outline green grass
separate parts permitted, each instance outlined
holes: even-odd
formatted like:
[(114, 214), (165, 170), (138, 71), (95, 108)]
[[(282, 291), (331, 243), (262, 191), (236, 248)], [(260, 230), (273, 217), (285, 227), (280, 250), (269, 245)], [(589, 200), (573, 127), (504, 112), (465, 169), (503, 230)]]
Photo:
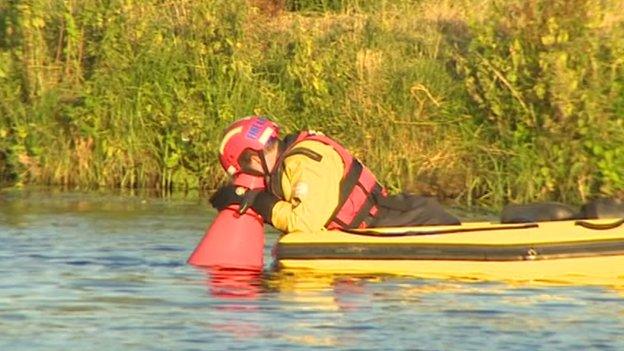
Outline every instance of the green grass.
[(624, 133), (624, 82), (623, 5), (618, 1), (561, 0), (457, 1), (267, 0), (161, 1), (31, 0), (0, 3), (0, 181), (7, 185), (50, 184), (84, 188), (151, 188), (164, 192), (213, 189), (226, 178), (218, 163), (216, 151), (222, 129), (234, 119), (251, 114), (265, 114), (277, 120), (287, 133), (307, 127), (337, 138), (368, 164), (392, 191), (408, 190), (455, 200), (459, 204), (498, 207), (508, 202), (557, 200), (575, 203), (596, 196), (621, 195), (624, 188)]

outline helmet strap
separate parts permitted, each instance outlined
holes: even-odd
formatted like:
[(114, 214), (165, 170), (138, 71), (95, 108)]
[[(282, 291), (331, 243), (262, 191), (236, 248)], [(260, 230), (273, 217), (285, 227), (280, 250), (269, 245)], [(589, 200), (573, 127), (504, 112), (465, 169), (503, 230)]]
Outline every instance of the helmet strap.
[[(265, 178), (265, 182), (266, 184), (270, 184), (271, 176), (273, 170), (269, 170), (269, 168), (265, 157), (265, 153), (263, 152), (258, 153), (260, 154), (261, 163), (264, 173)], [(284, 150), (285, 146), (282, 140), (278, 139), (275, 141), (278, 143), (277, 146), (277, 159)], [(277, 163), (273, 165), (273, 169), (275, 167)]]
[(265, 156), (264, 157), (264, 152), (260, 152), (260, 158), (262, 167), (265, 175), (269, 175), (270, 173), (270, 171), (269, 171)]

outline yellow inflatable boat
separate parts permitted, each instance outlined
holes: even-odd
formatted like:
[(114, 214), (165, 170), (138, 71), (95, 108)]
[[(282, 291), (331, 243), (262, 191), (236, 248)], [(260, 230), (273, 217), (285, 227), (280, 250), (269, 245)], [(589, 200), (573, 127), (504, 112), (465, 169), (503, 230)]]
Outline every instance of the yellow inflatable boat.
[(335, 231), (321, 231), (313, 233), (296, 232), (282, 236), (276, 244), (275, 253), (279, 266), (286, 269), (306, 269), (336, 273), (376, 273), (409, 275), (427, 278), (446, 278), (542, 282), (547, 283), (568, 283), (624, 285), (624, 219), (602, 219), (598, 220), (578, 220), (515, 224), (467, 223), (457, 226), (441, 226), (355, 230), (347, 232)]

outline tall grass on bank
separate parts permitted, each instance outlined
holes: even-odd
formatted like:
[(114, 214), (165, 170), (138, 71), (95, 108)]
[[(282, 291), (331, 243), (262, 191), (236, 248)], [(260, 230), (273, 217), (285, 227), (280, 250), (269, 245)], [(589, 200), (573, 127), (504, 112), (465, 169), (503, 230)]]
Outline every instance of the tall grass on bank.
[[(457, 67), (472, 102), (478, 108), (473, 115), (478, 125), (484, 128), (484, 141), (499, 148), (502, 153), (494, 158), (498, 166), (493, 169), (501, 175), (498, 181), (501, 193), (514, 200), (551, 199), (575, 201), (599, 194), (611, 195), (624, 189), (624, 98), (624, 53), (622, 3), (578, 0), (564, 1), (533, 0), (512, 2), (495, 2), (492, 16), (471, 26), (471, 37), (456, 54)], [(497, 179), (496, 175), (488, 176), (486, 170), (484, 179)], [(484, 192), (489, 192), (490, 184), (484, 183)]]
[(235, 118), (254, 113), (272, 115), (288, 133), (303, 128), (319, 129), (337, 138), (364, 160), (394, 192), (405, 188), (473, 204), (497, 206), (509, 201), (556, 200), (575, 202), (596, 195), (614, 195), (624, 189), (624, 148), (622, 128), (624, 109), (624, 56), (622, 6), (619, 1), (557, 0), (464, 1), (260, 0), (166, 1), (31, 0), (0, 2), (0, 177), (3, 182), (160, 189), (164, 191), (214, 188), (225, 178), (216, 157), (221, 130)]

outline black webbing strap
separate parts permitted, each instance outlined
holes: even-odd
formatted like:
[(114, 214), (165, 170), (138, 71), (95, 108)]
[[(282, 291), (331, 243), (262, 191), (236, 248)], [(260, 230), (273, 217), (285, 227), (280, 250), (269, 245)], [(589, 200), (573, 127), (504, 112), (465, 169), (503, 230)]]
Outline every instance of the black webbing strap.
[[(371, 191), (367, 196), (367, 198), (352, 221), (348, 225), (346, 228), (356, 228), (369, 216), (371, 211), (373, 207), (377, 205), (377, 199), (381, 197), (382, 188), (377, 182)], [(362, 185), (358, 183), (358, 187), (359, 185), (365, 193), (366, 191)]]
[(281, 183), (283, 171), (283, 163), (278, 163), (278, 164), (275, 168), (274, 172), (271, 174), (269, 188), (272, 193), (281, 199), (284, 199), (284, 195)]
[(348, 226), (348, 224), (338, 220), (336, 217), (346, 202), (349, 196), (357, 185), (362, 172), (363, 168), (362, 164), (354, 158), (351, 165), (346, 177), (341, 180), (340, 187), (339, 202), (334, 211), (325, 225), (327, 227), (331, 222), (335, 222), (343, 226)]
[(310, 149), (302, 147), (296, 147), (283, 156), (283, 160), (291, 156), (296, 155), (303, 155), (315, 161), (320, 162), (322, 159), (322, 155)]
[(329, 223), (337, 223), (342, 228), (349, 228), (349, 224), (348, 224), (337, 218), (332, 219), (334, 220), (329, 221)]

